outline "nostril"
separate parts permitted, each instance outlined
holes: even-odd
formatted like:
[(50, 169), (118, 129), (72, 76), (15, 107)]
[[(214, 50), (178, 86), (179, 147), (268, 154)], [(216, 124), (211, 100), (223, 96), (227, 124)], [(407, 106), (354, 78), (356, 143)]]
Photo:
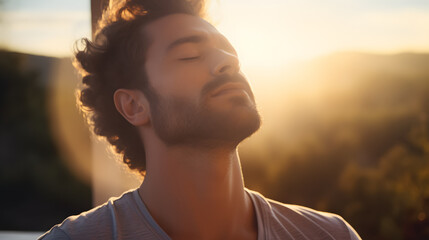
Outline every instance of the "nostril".
[(218, 72), (223, 73), (227, 71), (227, 70), (231, 67), (227, 65), (222, 67), (218, 70), (220, 71)]

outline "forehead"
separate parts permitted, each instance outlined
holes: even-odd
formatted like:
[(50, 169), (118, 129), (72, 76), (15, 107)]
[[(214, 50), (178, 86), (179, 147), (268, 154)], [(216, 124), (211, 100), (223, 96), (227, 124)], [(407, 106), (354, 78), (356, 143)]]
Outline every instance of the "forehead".
[(152, 43), (152, 47), (160, 48), (161, 47), (165, 47), (174, 40), (191, 35), (203, 35), (207, 37), (214, 36), (219, 36), (220, 34), (216, 28), (202, 18), (190, 15), (184, 14), (173, 14), (161, 18), (156, 20), (145, 26), (144, 30), (147, 35)]

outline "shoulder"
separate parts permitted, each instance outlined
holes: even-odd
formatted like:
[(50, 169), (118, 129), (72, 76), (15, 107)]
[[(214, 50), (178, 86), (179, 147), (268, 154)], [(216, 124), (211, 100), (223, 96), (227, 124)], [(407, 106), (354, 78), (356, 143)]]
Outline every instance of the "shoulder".
[(265, 226), (274, 234), (278, 234), (283, 231), (287, 231), (289, 235), (292, 234), (302, 235), (308, 237), (311, 239), (347, 239), (356, 240), (360, 239), (359, 235), (356, 232), (341, 216), (334, 214), (315, 210), (307, 207), (289, 204), (285, 204), (265, 197), (258, 193), (253, 191), (249, 191), (255, 200), (259, 202), (260, 211), (265, 222), (270, 226)]
[(130, 206), (129, 202), (132, 201), (132, 191), (130, 191), (117, 198), (111, 198), (105, 203), (90, 210), (74, 216), (71, 216), (66, 219), (60, 224), (56, 225), (38, 239), (46, 240), (53, 239), (79, 239), (83, 238), (88, 239), (96, 238), (101, 239), (111, 239), (115, 234), (117, 216), (119, 211), (126, 210), (126, 206)]
[(58, 226), (54, 226), (50, 231), (44, 234), (37, 239), (39, 240), (70, 240), (70, 237), (62, 230)]
[[(337, 235), (344, 235), (344, 237), (348, 236), (351, 238), (340, 238), (343, 239), (361, 239), (356, 232), (347, 221), (346, 221), (340, 216), (336, 214), (325, 212), (319, 211), (306, 207), (297, 205), (285, 204), (273, 200), (269, 200), (269, 201), (277, 213), (277, 215), (288, 215), (297, 216), (296, 219), (301, 218), (306, 219), (309, 223), (314, 224), (319, 226), (334, 236)], [(290, 213), (293, 212), (293, 214)]]
[(267, 199), (273, 210), (274, 214), (281, 216), (293, 216), (297, 218), (303, 218), (307, 219), (311, 222), (317, 223), (319, 225), (330, 228), (334, 228), (343, 227), (343, 223), (345, 222), (343, 218), (336, 214), (325, 212), (319, 211), (306, 207), (297, 205), (289, 204), (284, 204), (271, 199)]

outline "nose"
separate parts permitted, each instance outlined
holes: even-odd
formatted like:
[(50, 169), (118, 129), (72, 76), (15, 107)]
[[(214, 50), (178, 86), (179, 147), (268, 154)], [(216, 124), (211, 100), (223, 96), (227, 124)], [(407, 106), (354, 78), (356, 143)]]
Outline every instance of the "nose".
[(238, 57), (234, 54), (220, 49), (216, 49), (215, 54), (215, 59), (214, 64), (212, 68), (212, 74), (216, 76), (217, 75), (231, 74), (230, 75), (237, 73), (240, 70)]

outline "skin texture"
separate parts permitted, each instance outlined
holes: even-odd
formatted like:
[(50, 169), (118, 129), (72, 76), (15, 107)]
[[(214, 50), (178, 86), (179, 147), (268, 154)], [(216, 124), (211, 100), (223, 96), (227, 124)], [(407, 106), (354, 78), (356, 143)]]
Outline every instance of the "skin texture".
[(132, 124), (137, 128), (142, 138), (146, 151), (147, 173), (140, 188), (139, 193), (153, 217), (172, 239), (257, 239), (257, 226), (255, 213), (251, 200), (245, 192), (237, 146), (244, 139), (259, 129), (260, 120), (250, 86), (241, 73), (236, 52), (227, 40), (211, 25), (199, 17), (182, 14), (172, 14), (148, 24), (143, 30), (150, 37), (151, 41), (144, 64), (150, 84), (157, 95), (156, 101), (149, 102), (142, 92), (137, 90), (119, 89), (114, 93), (114, 99), (117, 110)]

